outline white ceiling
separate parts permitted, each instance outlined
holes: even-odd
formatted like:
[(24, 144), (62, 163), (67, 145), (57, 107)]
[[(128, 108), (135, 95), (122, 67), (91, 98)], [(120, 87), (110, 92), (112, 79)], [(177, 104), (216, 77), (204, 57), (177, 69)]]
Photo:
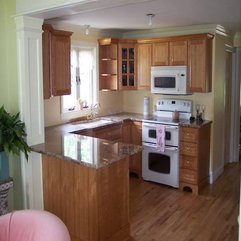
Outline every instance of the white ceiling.
[[(93, 28), (104, 29), (125, 29), (123, 30), (156, 28), (211, 24), (218, 24), (234, 32), (241, 32), (241, 0), (148, 0), (99, 0), (94, 0), (90, 1), (84, 1), (80, 4), (77, 4), (59, 9), (54, 9), (50, 11), (39, 14), (46, 19), (58, 20), (65, 23), (69, 23), (77, 25), (89, 25)], [(153, 20), (153, 24), (150, 28), (148, 24), (149, 18), (145, 15), (150, 13), (156, 14)]]

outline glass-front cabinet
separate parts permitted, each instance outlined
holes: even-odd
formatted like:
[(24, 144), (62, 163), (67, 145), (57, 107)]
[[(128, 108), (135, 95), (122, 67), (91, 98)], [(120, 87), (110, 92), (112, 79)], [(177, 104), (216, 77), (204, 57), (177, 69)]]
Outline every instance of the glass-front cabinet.
[(136, 84), (137, 79), (136, 72), (137, 74), (136, 62), (137, 52), (136, 44), (134, 43), (120, 43), (119, 46), (119, 89), (122, 90), (130, 90), (137, 89), (137, 82)]

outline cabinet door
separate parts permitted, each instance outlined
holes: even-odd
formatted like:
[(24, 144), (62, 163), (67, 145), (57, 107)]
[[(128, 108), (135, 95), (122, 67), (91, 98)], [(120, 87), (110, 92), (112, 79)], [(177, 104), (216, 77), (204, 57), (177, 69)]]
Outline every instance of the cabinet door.
[(181, 41), (177, 40), (179, 41), (172, 41), (170, 42), (169, 51), (169, 64), (174, 66), (177, 65), (187, 65), (187, 41)]
[(44, 30), (42, 34), (42, 38), (43, 60), (43, 83), (44, 99), (48, 99), (51, 97), (50, 80), (50, 43), (51, 35), (50, 31), (46, 30)]
[(137, 88), (136, 79), (136, 44), (120, 44), (119, 47), (119, 89), (124, 90), (132, 90)]
[(115, 125), (105, 126), (99, 128), (93, 129), (93, 136), (98, 138), (103, 139), (114, 141), (121, 141), (122, 137), (121, 132), (121, 125), (117, 124), (119, 125)]
[(70, 42), (70, 37), (62, 34), (62, 31), (55, 33), (51, 35), (51, 52), (50, 67), (50, 71), (51, 75), (50, 75), (52, 86), (52, 95), (56, 96), (67, 95), (71, 93), (71, 81), (70, 64), (71, 66), (70, 59), (71, 55), (70, 54), (71, 43)]
[(137, 61), (138, 67), (138, 76), (137, 74), (138, 82), (138, 89), (143, 90), (149, 90), (150, 88), (151, 70), (151, 57), (152, 45), (150, 44), (138, 44), (138, 57)]
[(188, 55), (189, 83), (190, 91), (193, 92), (210, 92), (211, 90), (211, 40), (204, 38), (202, 39), (197, 39), (189, 40), (188, 43)]
[[(142, 151), (131, 156), (129, 166), (130, 172), (136, 173), (140, 178), (142, 175)], [(142, 123), (140, 122), (133, 122), (131, 130), (131, 134), (132, 144), (141, 145), (142, 145)]]
[(167, 42), (160, 42), (158, 43), (153, 43), (152, 46), (152, 65), (155, 66), (167, 66), (169, 63), (169, 53), (168, 49), (169, 43)]
[(125, 143), (131, 143), (131, 130), (132, 122), (130, 121), (124, 121), (124, 123), (122, 125), (122, 142)]

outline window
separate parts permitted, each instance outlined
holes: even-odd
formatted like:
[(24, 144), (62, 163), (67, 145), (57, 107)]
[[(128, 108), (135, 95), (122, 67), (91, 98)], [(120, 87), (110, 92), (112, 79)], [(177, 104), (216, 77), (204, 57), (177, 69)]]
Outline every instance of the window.
[(78, 45), (77, 47), (76, 45), (71, 47), (71, 94), (69, 95), (62, 96), (61, 101), (62, 113), (66, 113), (70, 112), (79, 111), (86, 109), (97, 102), (97, 97), (96, 74), (96, 47), (90, 46), (89, 47)]

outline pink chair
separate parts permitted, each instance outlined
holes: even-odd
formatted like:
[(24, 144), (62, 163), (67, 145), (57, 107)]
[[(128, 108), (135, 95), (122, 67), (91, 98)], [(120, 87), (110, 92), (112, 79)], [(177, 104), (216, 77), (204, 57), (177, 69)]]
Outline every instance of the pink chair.
[(32, 210), (21, 210), (19, 211), (15, 211), (6, 215), (0, 216), (0, 241), (71, 241), (69, 233), (64, 223), (56, 216), (46, 211)]

